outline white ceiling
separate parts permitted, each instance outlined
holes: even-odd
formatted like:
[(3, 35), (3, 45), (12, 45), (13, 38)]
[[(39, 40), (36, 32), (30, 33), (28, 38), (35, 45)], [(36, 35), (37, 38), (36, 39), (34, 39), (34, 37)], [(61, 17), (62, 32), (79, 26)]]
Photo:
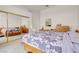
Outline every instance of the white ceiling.
[(14, 5), (17, 7), (27, 9), (30, 11), (40, 11), (46, 9), (46, 8), (54, 6), (55, 5), (53, 5), (46, 7), (46, 5)]

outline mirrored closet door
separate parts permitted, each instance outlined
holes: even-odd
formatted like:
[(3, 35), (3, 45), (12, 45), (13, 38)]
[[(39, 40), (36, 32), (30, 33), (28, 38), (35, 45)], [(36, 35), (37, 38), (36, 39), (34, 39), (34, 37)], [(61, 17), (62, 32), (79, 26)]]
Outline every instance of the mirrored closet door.
[(8, 12), (2, 11), (0, 11), (0, 44), (5, 43), (7, 43), (14, 40), (21, 39), (21, 38), (24, 34), (29, 33), (29, 32), (31, 28), (31, 21), (29, 17), (21, 15)]
[(14, 40), (19, 39), (21, 34), (20, 28), (21, 24), (21, 17), (13, 14), (8, 14), (8, 33), (7, 31), (8, 37), (8, 42)]
[(6, 34), (7, 28), (7, 14), (2, 12), (0, 12), (0, 44), (7, 42), (7, 38)]

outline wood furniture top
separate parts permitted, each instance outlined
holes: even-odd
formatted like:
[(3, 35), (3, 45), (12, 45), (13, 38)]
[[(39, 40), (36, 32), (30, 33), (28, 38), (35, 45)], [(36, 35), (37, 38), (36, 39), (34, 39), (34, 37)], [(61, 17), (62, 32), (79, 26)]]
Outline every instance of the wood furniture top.
[(54, 29), (49, 29), (51, 30), (42, 28), (41, 31), (50, 31), (61, 32), (65, 32), (70, 31), (70, 27), (68, 26), (56, 26), (56, 28)]
[(54, 31), (59, 32), (65, 32), (70, 31), (70, 30), (69, 26), (59, 26), (58, 28), (57, 26), (55, 30), (54, 28)]
[(27, 44), (28, 43), (23, 43), (24, 45), (24, 49), (27, 53), (27, 51), (33, 53), (45, 53), (39, 49), (36, 48)]

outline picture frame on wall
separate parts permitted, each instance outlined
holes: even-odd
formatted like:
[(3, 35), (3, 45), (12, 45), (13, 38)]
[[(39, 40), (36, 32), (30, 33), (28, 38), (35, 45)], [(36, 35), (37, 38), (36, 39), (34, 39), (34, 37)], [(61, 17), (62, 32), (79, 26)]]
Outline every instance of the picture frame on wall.
[(45, 26), (51, 27), (51, 22), (52, 22), (51, 18), (47, 18), (45, 24), (47, 25)]

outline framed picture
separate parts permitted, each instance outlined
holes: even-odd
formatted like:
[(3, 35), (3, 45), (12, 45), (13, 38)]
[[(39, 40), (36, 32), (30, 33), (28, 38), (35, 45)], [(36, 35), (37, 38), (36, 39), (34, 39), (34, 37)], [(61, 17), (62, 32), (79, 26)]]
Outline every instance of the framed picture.
[(51, 24), (51, 21), (52, 23), (51, 18), (47, 18), (45, 23), (47, 27), (48, 25), (50, 28)]

